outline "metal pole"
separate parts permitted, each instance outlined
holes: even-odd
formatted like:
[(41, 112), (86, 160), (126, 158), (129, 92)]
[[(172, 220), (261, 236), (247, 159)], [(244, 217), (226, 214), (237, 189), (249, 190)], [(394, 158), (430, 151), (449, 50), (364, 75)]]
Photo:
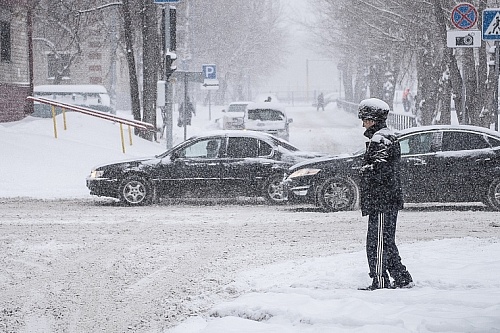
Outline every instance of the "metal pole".
[(495, 117), (495, 130), (498, 131), (499, 127), (498, 128), (499, 123), (498, 118), (498, 99), (499, 77), (499, 72), (500, 74), (499, 65), (500, 67), (499, 58), (500, 53), (499, 46), (500, 48), (500, 43), (499, 41), (495, 41), (495, 70), (494, 75), (495, 73), (494, 95), (494, 99), (493, 103), (494, 107), (494, 111), (493, 113)]
[(306, 103), (310, 102), (309, 101), (309, 61), (310, 60), (306, 59)]
[(166, 130), (165, 128), (166, 134), (166, 148), (169, 149), (173, 147), (173, 134), (172, 136), (173, 128), (173, 104), (172, 102), (173, 98), (172, 87), (170, 80), (170, 79), (166, 81), (165, 90), (166, 106), (165, 104), (166, 112)]
[(208, 93), (208, 98), (209, 114), (209, 121), (211, 121), (211, 90), (209, 90)]
[(188, 73), (186, 70), (184, 73), (184, 104), (183, 113), (184, 133), (184, 140), (188, 139), (187, 138), (187, 113), (188, 103), (187, 105), (188, 99)]
[(166, 148), (169, 149), (173, 147), (173, 95), (173, 87), (169, 76), (170, 70), (166, 67), (171, 65), (166, 60), (167, 51), (175, 51), (175, 47), (176, 43), (175, 39), (176, 30), (175, 26), (176, 22), (176, 9), (170, 6), (168, 7), (162, 6), (162, 38), (164, 42), (163, 45), (163, 58), (165, 62), (165, 120), (165, 128)]
[(466, 106), (466, 93), (467, 95), (466, 86), (466, 82), (465, 82), (467, 75), (465, 66), (462, 63), (462, 77), (465, 79), (462, 79), (462, 105), (463, 115), (462, 120), (463, 124), (470, 124), (469, 119), (469, 117)]

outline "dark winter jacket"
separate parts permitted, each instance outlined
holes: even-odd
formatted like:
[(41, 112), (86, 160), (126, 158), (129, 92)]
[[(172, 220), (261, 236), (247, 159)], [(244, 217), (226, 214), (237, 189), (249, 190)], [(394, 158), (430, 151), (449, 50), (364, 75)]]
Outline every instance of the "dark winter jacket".
[(364, 135), (371, 140), (366, 144), (367, 148), (364, 157), (364, 162), (361, 171), (361, 181), (360, 190), (362, 215), (367, 215), (379, 212), (385, 212), (403, 209), (403, 199), (400, 176), (400, 156), (401, 154), (399, 142), (391, 130), (387, 128), (385, 122), (376, 123), (376, 124), (365, 131)]

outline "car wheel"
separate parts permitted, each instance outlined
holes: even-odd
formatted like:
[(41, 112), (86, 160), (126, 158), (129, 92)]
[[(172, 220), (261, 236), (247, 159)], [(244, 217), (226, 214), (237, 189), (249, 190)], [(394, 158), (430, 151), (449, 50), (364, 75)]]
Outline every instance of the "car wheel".
[(495, 210), (500, 210), (500, 178), (495, 178), (490, 184), (488, 188), (488, 191), (485, 203), (487, 206)]
[(130, 176), (122, 181), (119, 188), (120, 200), (127, 205), (136, 206), (151, 204), (153, 196), (153, 192), (151, 184), (144, 178), (139, 176)]
[(330, 212), (350, 210), (353, 210), (357, 201), (357, 194), (358, 192), (357, 187), (353, 181), (347, 178), (343, 179), (337, 178), (328, 178), (319, 185), (317, 189), (317, 202), (324, 212)]
[(284, 190), (282, 182), (283, 180), (283, 176), (277, 174), (269, 177), (266, 181), (264, 185), (263, 194), (264, 197), (268, 203), (276, 204), (280, 204), (286, 201)]

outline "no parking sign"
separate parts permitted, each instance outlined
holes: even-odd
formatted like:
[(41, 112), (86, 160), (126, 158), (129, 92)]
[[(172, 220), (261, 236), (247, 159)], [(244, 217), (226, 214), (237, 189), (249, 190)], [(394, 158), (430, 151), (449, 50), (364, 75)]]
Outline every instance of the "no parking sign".
[(455, 6), (452, 11), (451, 16), (451, 20), (454, 26), (462, 30), (466, 30), (472, 28), (476, 23), (478, 19), (478, 15), (477, 11), (474, 6), (468, 3), (462, 3)]

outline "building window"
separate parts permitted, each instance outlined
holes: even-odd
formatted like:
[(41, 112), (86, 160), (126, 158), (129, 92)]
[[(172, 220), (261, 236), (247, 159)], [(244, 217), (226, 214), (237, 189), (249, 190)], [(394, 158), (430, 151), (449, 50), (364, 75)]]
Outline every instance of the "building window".
[(10, 61), (11, 59), (11, 34), (10, 23), (0, 21), (0, 60), (3, 61)]
[(102, 77), (90, 77), (90, 84), (102, 84)]
[(101, 58), (101, 53), (97, 52), (93, 52), (88, 54), (88, 58), (92, 60), (100, 60)]
[(48, 78), (63, 77), (70, 77), (70, 67), (69, 69), (70, 54), (48, 54)]

